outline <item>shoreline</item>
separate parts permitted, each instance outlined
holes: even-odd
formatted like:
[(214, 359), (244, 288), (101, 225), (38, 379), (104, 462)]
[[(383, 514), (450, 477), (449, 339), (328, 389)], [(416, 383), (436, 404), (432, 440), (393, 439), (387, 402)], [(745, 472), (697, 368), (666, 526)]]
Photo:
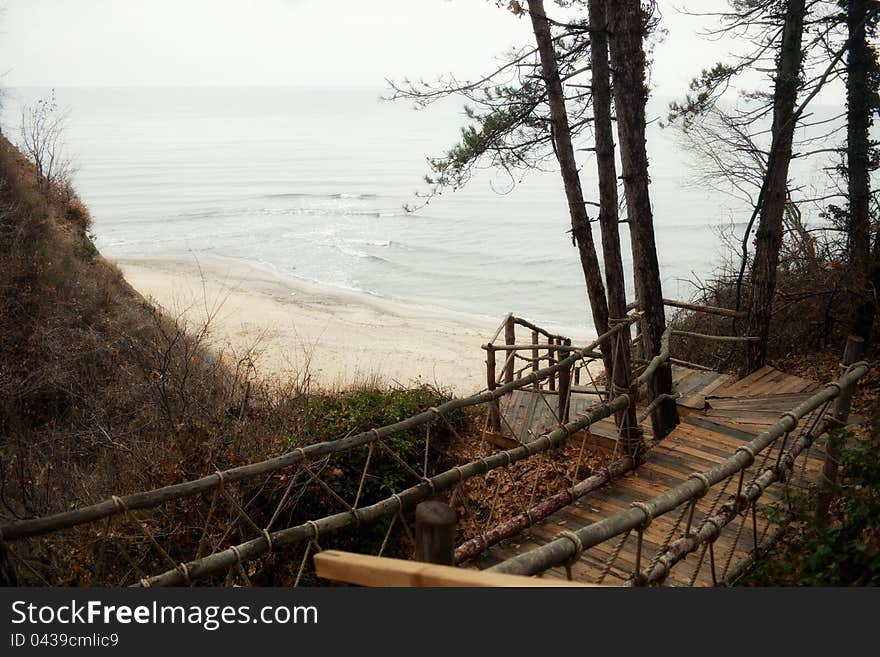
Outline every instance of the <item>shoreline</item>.
[(405, 385), (424, 383), (450, 389), (461, 397), (485, 388), (485, 363), (482, 347), (496, 329), (499, 322), (454, 312), (428, 309), (361, 293), (279, 276), (264, 268), (230, 259), (216, 258), (190, 258), (122, 257), (108, 259), (119, 267), (130, 286), (173, 316), (183, 318), (188, 324), (198, 326), (211, 317), (210, 342), (216, 350), (241, 354), (250, 349), (255, 349), (257, 371), (264, 376), (301, 377), (308, 372), (313, 383), (323, 387), (345, 387), (368, 381)]

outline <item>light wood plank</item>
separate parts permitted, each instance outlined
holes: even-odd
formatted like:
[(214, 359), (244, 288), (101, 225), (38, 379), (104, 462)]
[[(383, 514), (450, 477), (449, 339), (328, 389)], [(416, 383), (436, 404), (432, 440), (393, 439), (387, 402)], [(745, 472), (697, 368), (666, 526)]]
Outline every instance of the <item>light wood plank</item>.
[(324, 579), (371, 587), (551, 587), (564, 586), (591, 587), (596, 585), (554, 579), (525, 577), (410, 561), (331, 550), (325, 550), (313, 556), (317, 575)]

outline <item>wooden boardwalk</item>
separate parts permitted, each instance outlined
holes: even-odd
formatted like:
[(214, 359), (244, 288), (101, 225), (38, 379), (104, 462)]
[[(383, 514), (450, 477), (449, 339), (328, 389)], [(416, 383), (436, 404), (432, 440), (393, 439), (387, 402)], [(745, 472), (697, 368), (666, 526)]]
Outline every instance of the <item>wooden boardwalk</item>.
[[(682, 423), (649, 453), (647, 460), (638, 470), (575, 502), (511, 540), (502, 543), (485, 552), (476, 565), (483, 569), (554, 539), (561, 530), (575, 530), (629, 508), (632, 502), (644, 501), (684, 482), (691, 473), (705, 471), (732, 455), (737, 447), (751, 440), (820, 387), (814, 382), (766, 367), (738, 382), (717, 373), (676, 368), (674, 375), (680, 397)], [(621, 583), (631, 578), (636, 560), (636, 533), (632, 533), (622, 542), (619, 537), (585, 551), (580, 560), (571, 567), (575, 581)], [(725, 526), (713, 549), (718, 581), (730, 574), (735, 565), (747, 557), (755, 542), (751, 513)], [(822, 467), (823, 451), (819, 443), (797, 462), (793, 478), (787, 485), (774, 485), (762, 495), (756, 517), (758, 542), (776, 526), (766, 506), (781, 498), (791, 486), (800, 487), (816, 478)], [(682, 508), (655, 519), (645, 532), (641, 566), (644, 570), (665, 544), (684, 533), (686, 518)], [(713, 585), (710, 555), (701, 549), (673, 568), (665, 585)], [(702, 518), (715, 512), (737, 490), (737, 477), (713, 487), (698, 504), (693, 526), (698, 527)], [(759, 471), (773, 464), (779, 453), (777, 446), (762, 453), (744, 476), (746, 483)], [(600, 446), (615, 440), (612, 420), (591, 429)], [(538, 411), (548, 405), (535, 401), (531, 418), (533, 432), (550, 420)], [(566, 578), (565, 570), (560, 567), (547, 572), (544, 577)], [(512, 418), (522, 426), (528, 419), (528, 412)], [(509, 412), (525, 411), (512, 403), (504, 408)], [(572, 407), (572, 416), (583, 409)], [(809, 418), (803, 418), (801, 425), (809, 425)]]

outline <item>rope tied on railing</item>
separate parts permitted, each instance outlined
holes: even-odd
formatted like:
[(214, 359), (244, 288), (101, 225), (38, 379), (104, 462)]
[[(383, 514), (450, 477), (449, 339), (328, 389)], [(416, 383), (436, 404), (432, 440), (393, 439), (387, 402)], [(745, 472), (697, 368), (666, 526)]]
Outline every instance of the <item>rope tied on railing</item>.
[(703, 473), (699, 472), (694, 472), (689, 475), (687, 479), (695, 479), (701, 482), (702, 488), (700, 492), (696, 494), (696, 499), (702, 498), (707, 494), (711, 487), (711, 483), (707, 475)]
[(844, 375), (848, 374), (858, 367), (863, 367), (870, 368), (870, 364), (867, 360), (863, 360), (850, 364), (852, 365), (847, 366), (840, 362), (840, 367), (845, 368)]
[(262, 531), (262, 534), (267, 543), (268, 551), (271, 553), (273, 550), (273, 543), (270, 532), (265, 527)]
[(780, 420), (785, 418), (789, 418), (792, 420), (793, 424), (792, 428), (788, 431), (794, 430), (798, 426), (799, 418), (790, 411), (786, 411), (780, 415)]
[(583, 544), (579, 536), (575, 532), (568, 530), (563, 530), (557, 535), (563, 538), (566, 538), (573, 543), (575, 550), (572, 556), (564, 565), (566, 571), (567, 579), (571, 582), (572, 576), (571, 567), (580, 560), (584, 550)]
[(642, 584), (641, 565), (644, 531), (649, 527), (653, 520), (653, 512), (650, 506), (643, 502), (638, 501), (630, 503), (630, 507), (638, 509), (642, 511), (644, 515), (644, 519), (638, 527), (636, 554), (635, 564), (632, 579), (634, 585), (639, 586)]
[(654, 518), (653, 513), (649, 505), (643, 502), (638, 501), (630, 503), (630, 507), (638, 509), (642, 511), (644, 515), (644, 519), (640, 526), (641, 530), (647, 529), (651, 524)]
[(735, 453), (743, 452), (747, 454), (749, 458), (749, 461), (746, 466), (747, 467), (753, 464), (756, 459), (757, 454), (755, 450), (748, 444), (743, 445), (739, 446), (735, 449)]

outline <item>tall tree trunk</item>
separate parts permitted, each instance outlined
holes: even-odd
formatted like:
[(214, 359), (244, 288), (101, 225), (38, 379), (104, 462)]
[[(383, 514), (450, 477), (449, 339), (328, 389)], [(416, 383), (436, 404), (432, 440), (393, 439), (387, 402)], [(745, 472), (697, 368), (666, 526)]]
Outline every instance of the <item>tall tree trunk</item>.
[(794, 116), (802, 58), (802, 38), (805, 13), (805, 0), (788, 0), (775, 81), (771, 152), (766, 173), (764, 201), (761, 208), (754, 260), (751, 275), (751, 296), (747, 334), (760, 337), (760, 342), (748, 342), (745, 373), (750, 373), (764, 366), (765, 362), (781, 240), (784, 210), (787, 200), (787, 183), (795, 124)]
[[(599, 193), (599, 221), (601, 229), (609, 312), (613, 319), (623, 318), (627, 313), (625, 282), (619, 234), (617, 178), (611, 114), (611, 95), (607, 27), (605, 8), (605, 0), (590, 0), (588, 5), (591, 46), (592, 96)], [(613, 382), (618, 389), (628, 389), (631, 383), (630, 360), (630, 332), (627, 328), (617, 335), (619, 348), (615, 350)], [(632, 454), (638, 450), (641, 440), (634, 404), (618, 413), (616, 419), (626, 453)]]
[(847, 160), (849, 209), (848, 248), (853, 283), (857, 294), (852, 332), (869, 342), (876, 311), (871, 275), (869, 202), (870, 193), (869, 170), (869, 135), (871, 104), (871, 92), (868, 77), (870, 62), (870, 53), (866, 35), (866, 24), (869, 0), (849, 0), (847, 7), (847, 20), (849, 44), (847, 63)]
[[(556, 156), (559, 163), (569, 209), (572, 229), (572, 238), (578, 249), (594, 323), (598, 335), (608, 331), (608, 309), (606, 295), (582, 190), (572, 142), (564, 95), (549, 23), (544, 9), (543, 0), (528, 0), (529, 11), (541, 63), (542, 73), (547, 89)], [(613, 371), (611, 341), (601, 347), (608, 382)]]
[[(644, 49), (645, 26), (639, 0), (606, 0), (606, 14), (608, 23), (611, 65), (613, 69), (614, 93), (628, 221), (630, 230), (636, 292), (640, 307), (645, 314), (641, 324), (641, 338), (648, 358), (660, 352), (661, 341), (666, 325), (649, 190), (649, 181), (645, 131), (645, 107), (647, 96), (645, 84), (646, 60)], [(678, 422), (675, 400), (669, 399), (660, 404), (651, 418), (655, 437), (665, 436)], [(652, 395), (672, 394), (671, 366), (667, 365), (658, 370), (652, 381)]]

